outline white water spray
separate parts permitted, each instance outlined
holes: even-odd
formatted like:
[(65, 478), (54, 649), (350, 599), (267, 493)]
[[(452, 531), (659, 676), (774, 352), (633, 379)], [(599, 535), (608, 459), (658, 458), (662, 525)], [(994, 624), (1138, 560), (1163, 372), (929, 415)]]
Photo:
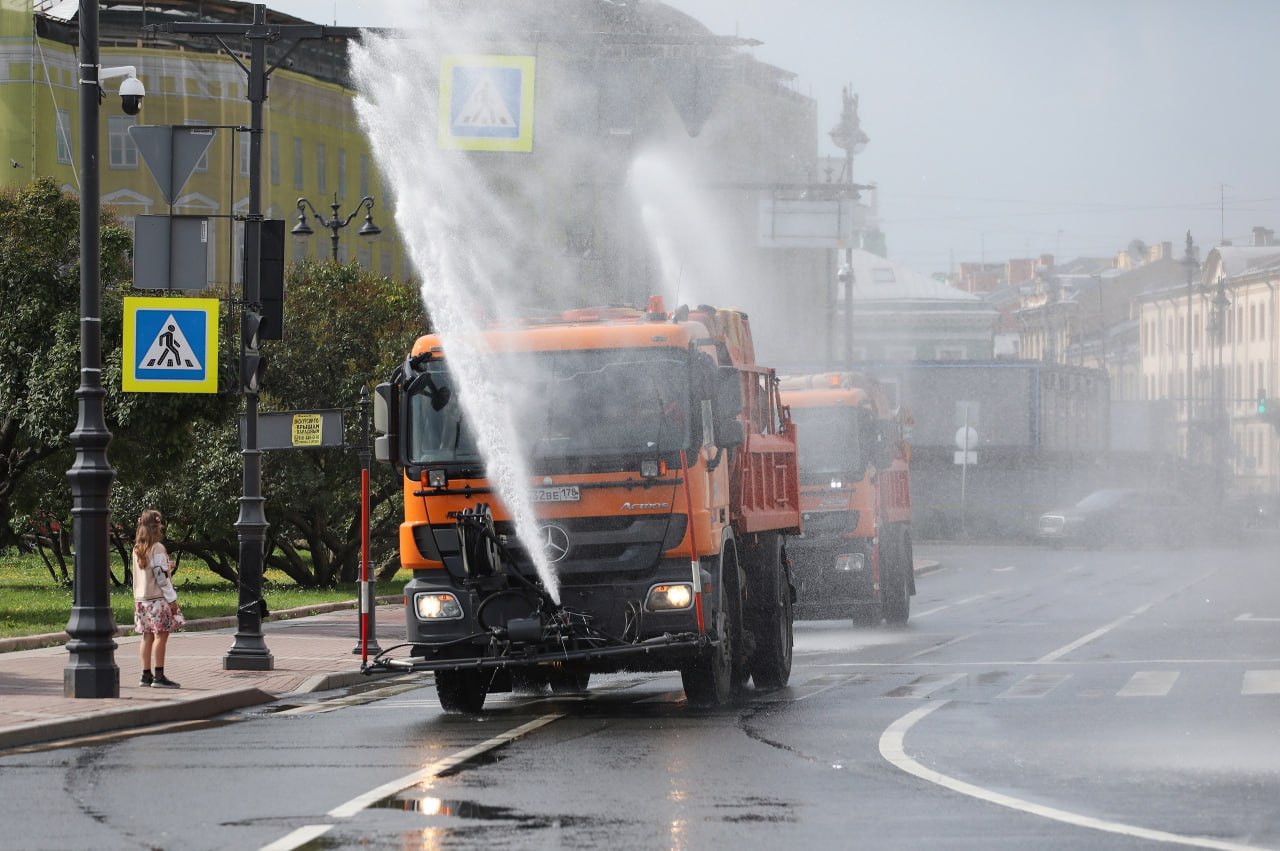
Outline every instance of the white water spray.
[[(507, 509), (549, 595), (559, 601), (559, 582), (538, 542), (537, 521), (529, 491), (529, 471), (517, 430), (518, 412), (514, 410), (515, 389), (529, 383), (508, 370), (513, 359), (505, 358), (506, 372), (485, 368), (491, 354), (483, 338), (484, 318), (510, 318), (528, 280), (518, 261), (522, 235), (537, 231), (536, 223), (513, 220), (510, 204), (504, 206), (465, 153), (441, 150), (437, 144), (440, 56), (443, 51), (464, 53), (466, 22), (458, 22), (454, 34), (438, 28), (411, 37), (390, 39), (370, 36), (351, 49), (352, 71), (359, 93), (355, 104), (380, 170), (395, 192), (396, 226), (422, 280), (422, 295), (434, 326), (444, 342), (448, 365), (457, 385), (465, 389), (458, 396), (485, 462), (489, 481)], [(513, 167), (516, 180), (524, 173)], [(422, 26), (421, 19), (405, 23)]]
[(632, 196), (640, 208), (642, 221), (648, 234), (662, 273), (664, 292), (670, 303), (707, 303), (724, 307), (740, 302), (742, 294), (737, 291), (743, 278), (736, 268), (740, 262), (731, 251), (732, 239), (722, 223), (725, 215), (710, 199), (697, 170), (680, 166), (680, 157), (673, 152), (654, 149), (640, 153), (631, 164), (628, 183)]

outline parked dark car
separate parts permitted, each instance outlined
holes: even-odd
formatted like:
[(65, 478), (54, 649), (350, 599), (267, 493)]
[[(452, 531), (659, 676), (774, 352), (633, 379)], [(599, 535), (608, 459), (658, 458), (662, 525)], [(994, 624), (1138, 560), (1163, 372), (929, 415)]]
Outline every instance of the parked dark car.
[(1245, 494), (1232, 499), (1228, 506), (1228, 515), (1241, 529), (1280, 529), (1280, 494)]
[(1137, 545), (1186, 545), (1212, 528), (1210, 517), (1179, 493), (1165, 490), (1116, 488), (1095, 491), (1068, 509), (1046, 512), (1038, 520), (1037, 539), (1053, 546), (1073, 545), (1091, 547), (1118, 543)]

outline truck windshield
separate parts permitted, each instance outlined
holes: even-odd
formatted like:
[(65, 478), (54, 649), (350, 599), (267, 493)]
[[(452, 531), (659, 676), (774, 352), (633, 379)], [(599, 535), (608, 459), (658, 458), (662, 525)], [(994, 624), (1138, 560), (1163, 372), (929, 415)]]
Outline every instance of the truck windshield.
[[(592, 456), (653, 455), (674, 452), (689, 446), (690, 379), (687, 353), (678, 349), (629, 349), (508, 353), (494, 357), (498, 371), (507, 363), (514, 374), (528, 377), (519, 382), (519, 397), (512, 400), (527, 451), (536, 459), (560, 459)], [(421, 385), (406, 402), (409, 463), (480, 463), (476, 445), (443, 362), (435, 361), (426, 366), (433, 371), (431, 385)]]
[(835, 407), (809, 408), (792, 406), (791, 413), (798, 430), (799, 466), (802, 480), (809, 484), (816, 478), (853, 473), (861, 474), (866, 467), (859, 441), (859, 411), (850, 407)]

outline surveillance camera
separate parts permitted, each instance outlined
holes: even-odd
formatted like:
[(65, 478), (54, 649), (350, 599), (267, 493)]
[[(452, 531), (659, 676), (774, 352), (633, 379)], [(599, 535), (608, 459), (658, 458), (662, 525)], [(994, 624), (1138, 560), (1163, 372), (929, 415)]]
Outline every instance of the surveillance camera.
[(123, 112), (128, 115), (137, 115), (140, 111), (145, 92), (142, 82), (135, 77), (128, 77), (121, 83), (120, 92)]

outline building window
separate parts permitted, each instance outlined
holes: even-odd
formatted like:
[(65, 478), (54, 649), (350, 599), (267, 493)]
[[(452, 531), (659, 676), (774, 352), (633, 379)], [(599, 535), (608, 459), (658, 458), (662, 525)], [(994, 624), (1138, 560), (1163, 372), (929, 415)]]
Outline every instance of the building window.
[(128, 128), (136, 124), (136, 119), (131, 116), (108, 116), (108, 127), (109, 167), (113, 169), (136, 169), (138, 165), (138, 151), (132, 139), (128, 134)]
[(270, 133), (270, 177), (272, 185), (279, 185), (281, 177), (281, 167), (279, 147), (278, 134), (274, 131)]
[(327, 162), (326, 147), (324, 143), (318, 143), (316, 147), (316, 164), (317, 186), (319, 193), (326, 194), (328, 190), (327, 185)]
[(938, 347), (936, 351), (936, 359), (945, 361), (967, 360), (967, 353), (965, 347)]
[[(209, 167), (208, 151), (206, 150), (204, 154), (199, 159), (194, 169), (195, 172), (203, 173), (208, 171)], [(184, 125), (189, 126), (207, 126), (208, 122), (201, 119), (191, 119), (189, 118), (184, 120)]]
[(361, 154), (359, 158), (359, 193), (362, 198), (369, 195), (370, 180), (369, 167), (369, 159), (367, 154)]
[(338, 148), (337, 172), (337, 185), (336, 190), (339, 199), (346, 198), (347, 168), (346, 149)]
[(73, 158), (71, 140), (71, 126), (70, 115), (68, 111), (59, 109), (56, 114), (57, 154), (58, 162), (62, 164), (70, 164)]
[(246, 177), (250, 175), (251, 157), (251, 134), (248, 132), (242, 132), (238, 134), (238, 148), (239, 170), (240, 175)]
[(294, 162), (293, 175), (294, 188), (298, 190), (304, 189), (304, 160), (302, 139), (294, 136), (293, 141)]

